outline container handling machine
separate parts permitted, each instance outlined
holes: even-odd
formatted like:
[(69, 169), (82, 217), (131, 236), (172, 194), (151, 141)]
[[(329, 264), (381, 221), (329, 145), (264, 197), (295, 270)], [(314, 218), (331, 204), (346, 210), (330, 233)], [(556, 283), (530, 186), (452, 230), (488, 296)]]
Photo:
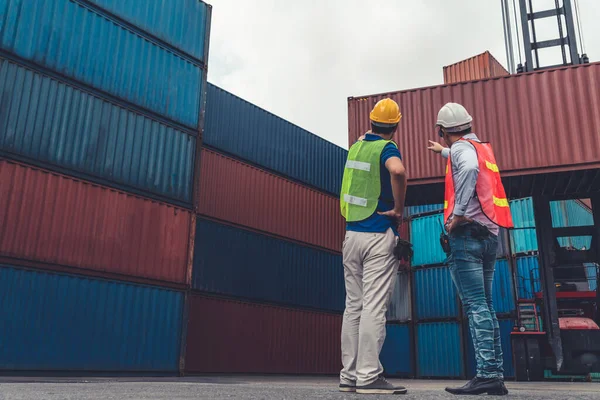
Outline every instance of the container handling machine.
[[(600, 314), (598, 309), (599, 299), (597, 287), (600, 258), (600, 212), (593, 213), (593, 225), (566, 227), (557, 227), (557, 220), (553, 224), (550, 205), (551, 200), (563, 200), (573, 197), (538, 195), (533, 197), (533, 201), (539, 253), (539, 278), (517, 280), (517, 286), (526, 281), (530, 286), (524, 291), (532, 294), (533, 299), (520, 299), (518, 303), (518, 320), (511, 336), (516, 379), (520, 381), (533, 381), (551, 378), (585, 377), (592, 379), (600, 377)], [(600, 209), (600, 196), (592, 196), (592, 211)], [(573, 240), (579, 243), (589, 243), (578, 248), (571, 245)]]
[[(527, 282), (532, 286), (524, 289), (530, 298), (518, 300), (516, 327), (511, 336), (516, 379), (521, 381), (570, 376), (600, 378), (600, 313), (598, 309), (599, 299), (597, 288), (600, 259), (600, 170), (571, 171), (566, 167), (555, 173), (503, 179), (510, 198), (532, 196), (539, 253), (539, 271), (530, 271), (531, 277), (517, 277), (517, 286)], [(540, 2), (529, 0), (512, 1), (513, 9), (511, 13), (509, 0), (501, 0), (507, 56), (510, 72), (524, 73), (564, 65), (573, 65), (590, 63), (583, 44), (578, 0), (554, 0), (554, 8), (543, 10), (534, 9)], [(593, 225), (566, 227), (557, 221), (552, 222), (551, 201), (570, 199), (591, 199), (591, 210), (593, 214)], [(555, 19), (558, 37), (552, 40), (539, 40), (541, 31), (535, 23), (542, 19)], [(557, 65), (546, 65), (540, 58), (540, 49), (559, 49), (561, 62)], [(518, 63), (515, 69), (513, 39), (513, 27), (517, 37)], [(573, 246), (573, 240), (579, 245)]]

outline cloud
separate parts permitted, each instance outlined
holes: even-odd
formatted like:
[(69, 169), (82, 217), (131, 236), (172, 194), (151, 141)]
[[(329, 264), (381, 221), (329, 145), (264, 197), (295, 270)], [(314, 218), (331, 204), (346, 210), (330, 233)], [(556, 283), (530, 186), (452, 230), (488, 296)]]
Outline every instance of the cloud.
[[(488, 50), (506, 66), (500, 3), (495, 1), (467, 0), (439, 0), (370, 2), (355, 0), (307, 0), (296, 2), (268, 0), (208, 0), (213, 6), (209, 67), (209, 81), (343, 147), (347, 147), (347, 97), (440, 84), (443, 80), (442, 67)], [(580, 0), (589, 56), (600, 57), (600, 35), (594, 21), (600, 14), (600, 6), (596, 0)]]

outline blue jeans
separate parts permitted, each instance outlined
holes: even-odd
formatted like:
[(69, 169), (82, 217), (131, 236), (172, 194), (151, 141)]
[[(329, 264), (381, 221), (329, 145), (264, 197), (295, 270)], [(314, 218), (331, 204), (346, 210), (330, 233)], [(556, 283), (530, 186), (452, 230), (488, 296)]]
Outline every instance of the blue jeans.
[(469, 327), (475, 351), (477, 376), (481, 378), (503, 378), (503, 358), (498, 320), (493, 306), (492, 295), (493, 279), (498, 242), (498, 238), (491, 234), (484, 238), (474, 237), (472, 226), (459, 227), (449, 237), (451, 252), (448, 259), (451, 275), (468, 318)]

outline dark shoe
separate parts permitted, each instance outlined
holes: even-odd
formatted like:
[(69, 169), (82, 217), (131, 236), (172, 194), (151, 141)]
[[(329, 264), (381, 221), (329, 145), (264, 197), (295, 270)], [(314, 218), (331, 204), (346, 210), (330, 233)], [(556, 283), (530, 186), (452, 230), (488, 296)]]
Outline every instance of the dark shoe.
[(505, 385), (504, 380), (501, 380), (501, 385), (503, 390), (501, 391), (503, 391), (503, 395), (508, 395), (509, 392)]
[(364, 386), (357, 386), (356, 391), (359, 394), (407, 394), (407, 389), (401, 386), (394, 386), (389, 382), (381, 375), (376, 381), (368, 385)]
[(350, 384), (352, 385), (340, 383), (342, 384), (339, 385), (339, 391), (342, 392), (356, 392), (356, 384)]
[(463, 386), (458, 388), (446, 388), (446, 391), (455, 395), (477, 395), (486, 393), (489, 395), (500, 395), (498, 396), (506, 395), (508, 392), (500, 379), (496, 378), (480, 378), (476, 377)]

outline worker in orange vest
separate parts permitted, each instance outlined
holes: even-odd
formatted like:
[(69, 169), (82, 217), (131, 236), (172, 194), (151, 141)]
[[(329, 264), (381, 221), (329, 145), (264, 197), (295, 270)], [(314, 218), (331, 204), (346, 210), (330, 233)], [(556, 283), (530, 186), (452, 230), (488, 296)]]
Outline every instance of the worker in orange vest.
[(445, 249), (448, 253), (448, 261), (451, 275), (467, 315), (476, 356), (477, 375), (463, 387), (445, 389), (450, 393), (458, 395), (480, 394), (505, 395), (509, 393), (504, 384), (503, 369), (503, 358), (498, 320), (493, 306), (492, 295), (493, 279), (500, 227), (508, 228), (513, 227), (509, 206), (494, 154), (489, 143), (483, 143), (471, 130), (472, 118), (462, 104), (448, 103), (439, 110), (436, 126), (439, 136), (448, 144), (447, 148), (436, 142), (430, 140), (430, 150), (447, 158), (445, 181), (444, 220), (448, 235), (449, 249)]

